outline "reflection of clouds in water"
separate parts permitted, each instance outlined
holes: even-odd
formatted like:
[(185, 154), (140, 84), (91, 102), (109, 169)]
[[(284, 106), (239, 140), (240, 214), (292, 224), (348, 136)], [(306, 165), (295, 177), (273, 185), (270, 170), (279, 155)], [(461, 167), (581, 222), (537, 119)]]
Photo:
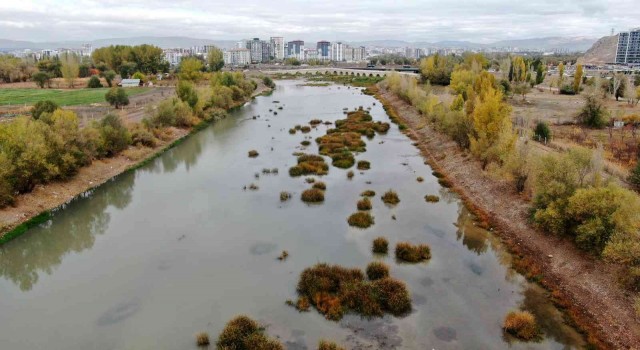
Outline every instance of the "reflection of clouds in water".
[(250, 251), (252, 255), (264, 255), (272, 252), (276, 250), (277, 246), (277, 245), (272, 243), (266, 242), (258, 242), (260, 243), (256, 243), (251, 246)]
[(427, 299), (425, 296), (417, 294), (413, 294), (411, 297), (412, 300), (414, 305), (419, 306), (426, 304), (427, 300)]
[(451, 327), (444, 326), (433, 329), (433, 332), (437, 339), (447, 342), (449, 342), (453, 341), (457, 339), (457, 333), (455, 329)]
[(353, 349), (372, 349), (371, 345), (374, 344), (374, 348), (384, 350), (396, 349), (402, 345), (402, 339), (399, 334), (399, 327), (391, 321), (394, 319), (390, 316), (386, 316), (382, 318), (367, 319), (353, 315), (349, 315), (340, 320), (340, 326), (351, 330), (354, 334), (348, 336), (347, 341), (353, 345), (348, 348)]
[(291, 329), (291, 339), (286, 341), (285, 342), (285, 348), (289, 350), (307, 350), (309, 349), (306, 344), (304, 337), (305, 336), (305, 332), (301, 330), (297, 329), (293, 329), (292, 331)]
[(437, 228), (436, 227), (432, 225), (427, 223), (423, 227), (425, 231), (434, 235), (440, 238), (444, 237), (446, 236), (446, 232), (444, 230)]
[(434, 284), (434, 282), (432, 278), (428, 277), (425, 277), (421, 279), (420, 282), (421, 285), (424, 286), (428, 287)]
[(137, 298), (132, 300), (118, 304), (100, 316), (97, 321), (97, 325), (101, 326), (105, 326), (117, 323), (122, 321), (130, 317), (139, 311), (141, 306), (139, 301)]
[(476, 275), (481, 276), (483, 272), (483, 267), (476, 263), (472, 261), (468, 261), (464, 264), (467, 266), (468, 266), (471, 271)]

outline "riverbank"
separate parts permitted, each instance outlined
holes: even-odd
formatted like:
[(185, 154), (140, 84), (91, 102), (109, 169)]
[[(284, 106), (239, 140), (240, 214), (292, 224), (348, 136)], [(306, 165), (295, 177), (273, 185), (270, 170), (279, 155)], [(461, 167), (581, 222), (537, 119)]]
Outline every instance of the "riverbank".
[(399, 118), (408, 126), (407, 133), (416, 143), (422, 154), (433, 169), (444, 175), (453, 188), (478, 215), (481, 219), (485, 221), (519, 259), (515, 267), (547, 288), (558, 305), (566, 310), (575, 324), (587, 334), (590, 342), (601, 349), (640, 349), (640, 323), (634, 312), (632, 295), (623, 289), (618, 280), (621, 267), (606, 263), (577, 249), (573, 242), (563, 238), (542, 233), (532, 228), (528, 223), (529, 203), (517, 194), (509, 184), (491, 177), (482, 170), (481, 164), (459, 148), (452, 140), (430, 128), (416, 109), (388, 91), (381, 89), (376, 97), (396, 111)]
[[(17, 196), (14, 205), (0, 209), (0, 245), (22, 234), (30, 227), (48, 219), (50, 212), (64, 205), (84, 193), (105, 183), (115, 177), (125, 172), (136, 168), (166, 151), (194, 132), (214, 121), (203, 121), (192, 128), (184, 129), (172, 127), (168, 128), (167, 137), (158, 141), (157, 147), (134, 147), (113, 157), (95, 160), (88, 166), (80, 168), (77, 174), (71, 179), (64, 181), (58, 181), (38, 186), (31, 192)], [(250, 98), (269, 93), (273, 90), (260, 83)], [(245, 101), (230, 109), (237, 107), (247, 102)]]

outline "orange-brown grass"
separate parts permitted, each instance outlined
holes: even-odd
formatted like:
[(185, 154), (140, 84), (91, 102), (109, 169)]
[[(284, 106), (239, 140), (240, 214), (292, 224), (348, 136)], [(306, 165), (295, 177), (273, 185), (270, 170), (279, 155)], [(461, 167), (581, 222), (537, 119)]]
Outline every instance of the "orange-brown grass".
[(340, 320), (345, 313), (352, 312), (364, 316), (383, 316), (385, 312), (395, 315), (401, 315), (411, 310), (411, 301), (406, 285), (402, 282), (389, 277), (384, 278), (373, 281), (366, 281), (363, 272), (359, 269), (347, 268), (336, 265), (318, 264), (303, 271), (298, 282), (297, 290), (300, 295), (309, 298), (313, 306), (329, 320)]
[(316, 188), (312, 188), (306, 190), (302, 192), (301, 196), (301, 200), (305, 202), (312, 203), (316, 203), (325, 201), (324, 200), (324, 191), (321, 190)]
[(264, 333), (264, 328), (259, 325), (256, 321), (246, 316), (238, 316), (227, 323), (220, 335), (216, 344), (218, 349), (257, 349), (284, 350), (283, 346), (279, 341), (267, 337)]
[(366, 170), (370, 169), (370, 162), (365, 160), (361, 160), (357, 162), (357, 169), (362, 170)]
[(374, 197), (376, 195), (375, 191), (371, 190), (366, 190), (361, 193), (361, 196), (366, 197)]
[(258, 151), (254, 150), (250, 150), (248, 153), (248, 156), (252, 158), (258, 157), (259, 154)]
[(426, 195), (425, 198), (426, 201), (431, 203), (435, 203), (439, 202), (439, 196), (435, 195)]
[(370, 213), (361, 211), (350, 215), (347, 221), (350, 226), (354, 226), (360, 228), (367, 228), (371, 226), (375, 223), (374, 218)]
[(406, 262), (415, 263), (430, 259), (431, 258), (430, 247), (425, 244), (413, 245), (407, 242), (400, 242), (396, 244), (395, 253), (396, 259)]
[(384, 278), (389, 277), (389, 266), (381, 262), (376, 261), (369, 263), (366, 269), (366, 273), (369, 280), (376, 280)]
[(369, 210), (372, 208), (372, 204), (368, 197), (365, 197), (357, 202), (357, 209), (360, 210), (364, 211)]
[(296, 309), (301, 312), (308, 312), (310, 307), (310, 303), (308, 298), (304, 296), (300, 297), (299, 297), (295, 305)]
[(207, 346), (210, 344), (209, 335), (205, 332), (201, 332), (196, 334), (196, 342), (197, 346), (202, 347)]
[(318, 350), (346, 350), (346, 349), (338, 345), (334, 342), (329, 341), (325, 340), (320, 340), (318, 347)]
[(395, 191), (391, 190), (388, 191), (381, 197), (383, 202), (389, 204), (396, 204), (400, 202), (399, 196), (398, 195)]
[(315, 182), (313, 186), (312, 187), (316, 189), (322, 190), (326, 190), (326, 184), (324, 182), (318, 181), (320, 182)]
[(288, 173), (293, 177), (307, 175), (327, 175), (329, 167), (325, 162), (323, 157), (317, 155), (309, 154), (303, 154), (297, 157), (297, 165), (290, 168)]
[(382, 237), (378, 237), (373, 240), (373, 242), (372, 249), (373, 253), (383, 254), (387, 254), (388, 250), (388, 242), (386, 238)]
[(539, 330), (534, 315), (527, 311), (511, 311), (506, 316), (503, 325), (503, 329), (508, 333), (522, 340), (532, 340), (539, 336)]

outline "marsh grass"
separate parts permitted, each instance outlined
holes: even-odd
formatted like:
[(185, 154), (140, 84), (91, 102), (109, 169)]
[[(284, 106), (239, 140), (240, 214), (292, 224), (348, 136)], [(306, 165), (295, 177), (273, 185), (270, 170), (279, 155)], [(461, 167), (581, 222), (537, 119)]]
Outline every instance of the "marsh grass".
[(435, 203), (439, 202), (439, 196), (435, 195), (426, 195), (425, 198), (426, 201), (431, 203)]
[(424, 180), (424, 178), (419, 176), (416, 180), (418, 181), (416, 182), (423, 182)]
[(367, 197), (365, 197), (357, 202), (357, 209), (362, 211), (371, 210), (372, 206), (372, 204), (369, 198)]
[(208, 333), (204, 332), (201, 332), (196, 334), (196, 342), (197, 346), (202, 347), (208, 346), (210, 343), (209, 337)]
[(349, 225), (360, 228), (367, 228), (371, 226), (375, 223), (374, 217), (370, 213), (361, 211), (353, 214), (349, 216), (347, 220)]
[(324, 182), (318, 181), (319, 182), (315, 182), (312, 187), (313, 188), (321, 190), (326, 190), (326, 184)]
[(423, 244), (414, 245), (407, 242), (400, 242), (396, 244), (395, 255), (398, 260), (411, 263), (415, 263), (427, 260), (431, 258), (430, 246)]
[(394, 205), (399, 203), (400, 201), (398, 194), (394, 191), (392, 190), (388, 190), (390, 191), (385, 192), (383, 196), (381, 198), (384, 203)]
[(220, 334), (216, 345), (218, 349), (257, 349), (280, 350), (284, 350), (283, 345), (275, 339), (271, 339), (264, 334), (264, 328), (259, 325), (255, 320), (243, 315), (235, 318), (228, 322)]
[(281, 254), (277, 258), (277, 259), (282, 261), (287, 259), (289, 255), (289, 253), (285, 250), (283, 250)]
[(359, 194), (363, 197), (374, 197), (376, 194), (376, 192), (372, 190), (366, 190)]
[(323, 121), (319, 119), (313, 119), (308, 123), (311, 125), (317, 125), (322, 123)]
[(324, 191), (314, 188), (304, 190), (301, 195), (301, 200), (308, 203), (316, 203), (323, 202), (324, 200)]
[(306, 183), (311, 184), (315, 182), (315, 178), (311, 177), (307, 178), (305, 180)]
[(388, 252), (388, 242), (386, 238), (384, 237), (378, 237), (373, 240), (372, 247), (372, 249), (373, 253), (382, 254), (387, 254)]
[(327, 174), (329, 167), (325, 162), (323, 157), (318, 155), (308, 154), (300, 154), (297, 159), (297, 165), (290, 168), (288, 173), (293, 177), (307, 175), (317, 175), (319, 176)]
[(248, 188), (253, 191), (255, 191), (259, 189), (259, 186), (254, 183), (251, 183)]
[(318, 350), (346, 350), (346, 349), (338, 345), (334, 342), (329, 341), (325, 340), (320, 340), (318, 346)]
[(536, 338), (540, 335), (540, 332), (534, 315), (527, 311), (511, 311), (506, 316), (503, 325), (504, 331), (522, 340), (532, 340)]
[(350, 171), (347, 172), (347, 177), (348, 179), (352, 179), (354, 176), (354, 172), (350, 170)]
[(402, 315), (411, 310), (411, 300), (405, 284), (398, 280), (388, 277), (372, 281), (366, 280), (363, 272), (356, 268), (346, 268), (338, 265), (318, 264), (304, 270), (301, 274), (297, 287), (297, 291), (301, 297), (307, 297), (311, 304), (329, 320), (339, 321), (347, 313), (352, 312), (367, 317), (380, 317), (387, 313), (397, 316)]
[(367, 278), (372, 281), (384, 278), (389, 277), (389, 266), (381, 262), (376, 261), (369, 263), (366, 269)]
[(439, 185), (445, 188), (449, 188), (452, 187), (452, 183), (447, 179), (443, 177), (438, 179), (438, 183), (441, 184)]
[(291, 193), (285, 191), (281, 191), (283, 192), (280, 192), (280, 201), (284, 202), (290, 199), (291, 197)]
[(303, 133), (309, 133), (311, 131), (311, 127), (309, 126), (302, 126), (300, 130)]
[(305, 146), (305, 147), (310, 145), (311, 143), (311, 142), (307, 140), (302, 140), (300, 144), (303, 146)]
[(357, 162), (357, 169), (360, 170), (369, 170), (370, 168), (370, 162), (365, 160), (361, 160)]
[(250, 158), (254, 158), (259, 156), (259, 155), (258, 151), (254, 150), (250, 150), (248, 153), (248, 155)]
[(296, 129), (292, 128), (288, 130), (288, 132), (293, 135), (296, 134)]

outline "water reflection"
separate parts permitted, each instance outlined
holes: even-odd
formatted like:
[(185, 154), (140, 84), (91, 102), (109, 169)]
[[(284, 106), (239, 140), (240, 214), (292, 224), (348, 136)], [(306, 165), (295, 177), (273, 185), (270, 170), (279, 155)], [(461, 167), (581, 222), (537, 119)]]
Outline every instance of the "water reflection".
[(39, 274), (43, 273), (52, 274), (54, 267), (59, 266), (65, 255), (71, 252), (79, 252), (93, 247), (96, 235), (103, 234), (109, 224), (110, 216), (106, 209), (110, 206), (123, 210), (130, 202), (135, 178), (135, 174), (131, 172), (120, 176), (117, 181), (113, 181), (73, 201), (63, 208), (55, 213), (52, 219), (56, 224), (48, 224), (33, 229), (24, 235), (0, 247), (0, 275), (16, 284), (23, 291), (31, 290), (34, 284), (38, 282)]

